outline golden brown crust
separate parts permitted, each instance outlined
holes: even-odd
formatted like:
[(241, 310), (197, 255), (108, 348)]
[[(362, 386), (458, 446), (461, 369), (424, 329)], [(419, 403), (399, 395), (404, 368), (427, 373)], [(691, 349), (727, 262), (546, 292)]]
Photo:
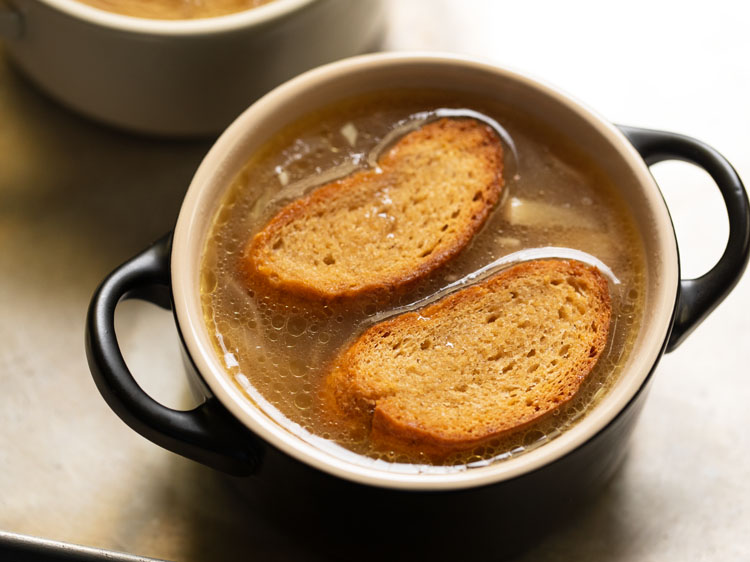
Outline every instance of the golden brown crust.
[[(348, 299), (365, 296), (392, 295), (428, 275), (459, 253), (480, 229), (499, 199), (502, 188), (502, 147), (496, 133), (488, 126), (472, 119), (440, 119), (406, 135), (380, 159), (378, 169), (361, 171), (316, 189), (309, 194), (283, 207), (251, 240), (245, 250), (242, 266), (246, 275), (256, 284), (309, 299), (320, 300)], [(416, 203), (407, 202), (409, 191), (428, 190), (419, 174), (426, 174), (429, 180), (443, 182), (453, 199), (440, 202), (443, 192), (428, 194), (437, 201), (430, 202), (421, 192)], [(393, 224), (394, 232), (386, 234), (361, 218), (369, 206), (379, 207)], [(427, 237), (424, 256), (406, 255), (402, 245), (407, 237)], [(345, 264), (327, 269), (318, 262), (330, 257), (322, 255), (321, 248), (326, 248)], [(446, 205), (453, 205), (461, 210), (455, 225), (449, 222), (457, 218), (441, 216), (438, 211), (445, 213)], [(365, 239), (347, 244), (347, 236), (359, 229)], [(414, 216), (419, 216), (421, 207), (425, 209), (424, 216), (427, 227), (415, 223)], [(308, 236), (287, 242), (303, 228), (310, 229)], [(335, 228), (326, 222), (327, 217), (336, 222)], [(435, 229), (446, 230), (445, 237)], [(384, 240), (390, 234), (395, 242)], [(382, 204), (386, 198), (391, 206)], [(350, 212), (340, 210), (346, 205)]]
[[(534, 424), (571, 400), (596, 364), (607, 342), (611, 310), (607, 281), (595, 268), (570, 260), (540, 260), (514, 266), (481, 283), (455, 293), (417, 312), (408, 313), (371, 327), (338, 356), (324, 384), (325, 407), (334, 417), (371, 428), (371, 439), (388, 447), (437, 456), (471, 448), (489, 440), (513, 433)], [(548, 334), (542, 338), (529, 313), (536, 311)], [(462, 353), (437, 349), (439, 343), (450, 340)], [(488, 388), (463, 389), (455, 393), (455, 388), (472, 384), (476, 380)], [(524, 328), (502, 326), (503, 322), (529, 323), (527, 333)], [(497, 314), (497, 323), (487, 328), (476, 318), (487, 318), (492, 324)], [(520, 385), (518, 392), (504, 390), (503, 385)], [(512, 309), (520, 305), (529, 309), (522, 313)], [(408, 348), (409, 357), (398, 353)], [(410, 371), (404, 376), (393, 370)]]

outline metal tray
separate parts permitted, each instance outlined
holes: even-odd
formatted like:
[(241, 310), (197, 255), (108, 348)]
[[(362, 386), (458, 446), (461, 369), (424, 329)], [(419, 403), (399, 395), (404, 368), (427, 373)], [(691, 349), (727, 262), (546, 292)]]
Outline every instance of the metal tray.
[[(0, 491), (0, 559), (35, 560), (182, 560), (328, 560), (327, 556), (278, 520), (267, 517), (252, 496), (242, 492), (235, 480), (159, 449), (130, 430), (105, 406), (90, 377), (83, 348), (84, 315), (95, 286), (111, 269), (171, 229), (190, 178), (211, 143), (161, 141), (122, 134), (81, 119), (48, 99), (9, 67), (0, 45)], [(750, 300), (750, 279), (744, 278), (727, 302), (659, 367), (628, 461), (606, 492), (530, 547), (523, 559), (637, 560), (748, 559), (750, 550), (745, 517), (750, 511), (746, 405), (750, 400), (746, 353), (739, 344), (750, 336), (746, 313)], [(747, 33), (711, 30), (709, 11), (691, 12), (680, 4), (645, 4), (628, 10), (664, 21), (679, 11), (682, 25), (655, 25), (654, 44), (645, 33), (637, 42), (621, 41), (631, 20), (610, 20), (612, 44), (582, 47), (596, 72), (581, 73), (573, 52), (590, 20), (571, 18), (565, 22), (534, 16), (535, 4), (482, 2), (471, 3), (485, 15), (467, 17), (464, 2), (390, 2), (389, 48), (422, 47), (462, 50), (481, 49), (556, 81), (568, 76), (574, 93), (595, 103), (598, 92), (606, 96), (608, 116), (628, 122), (684, 131), (716, 143), (747, 179), (750, 169), (741, 133), (750, 129), (744, 112), (748, 90), (721, 67), (741, 69), (748, 44)], [(127, 361), (145, 389), (168, 406), (190, 406), (171, 315), (142, 303), (126, 302), (118, 312), (118, 332)], [(677, 174), (678, 182), (663, 181), (677, 227), (679, 242), (710, 265), (721, 229), (695, 227), (712, 208), (701, 199), (705, 186)], [(670, 95), (671, 81), (682, 77), (678, 66), (665, 79), (661, 65), (650, 65), (654, 46), (697, 44), (687, 71), (689, 88)], [(534, 57), (510, 46), (523, 42), (528, 26), (505, 26), (490, 34), (496, 21), (533, 21), (538, 33), (559, 45), (556, 57)], [(648, 94), (643, 100), (607, 93), (608, 79), (621, 89), (623, 72), (627, 73), (629, 92)], [(703, 131), (695, 106), (717, 112)], [(700, 84), (707, 84), (706, 100), (722, 91), (721, 108), (704, 101)], [(579, 13), (598, 12), (598, 3), (580, 4)], [(689, 41), (691, 30), (700, 30), (705, 42)], [(739, 16), (721, 23), (740, 30)], [(696, 82), (694, 68), (703, 68), (704, 80)], [(712, 72), (711, 61), (724, 61)]]
[(16, 562), (97, 562), (103, 560), (114, 562), (157, 562), (157, 559), (131, 555), (55, 541), (0, 531), (0, 559)]

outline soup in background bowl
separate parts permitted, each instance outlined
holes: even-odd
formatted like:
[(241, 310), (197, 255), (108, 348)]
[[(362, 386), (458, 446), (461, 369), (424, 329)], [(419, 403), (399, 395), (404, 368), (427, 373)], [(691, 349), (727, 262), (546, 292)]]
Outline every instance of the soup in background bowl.
[(158, 19), (189, 19), (215, 17), (252, 9), (274, 0), (205, 0), (198, 2), (191, 0), (77, 0), (96, 8), (124, 15), (136, 17)]
[[(186, 194), (174, 233), (113, 271), (94, 294), (87, 323), (87, 351), (94, 380), (109, 405), (136, 431), (173, 451), (233, 474), (255, 474), (289, 488), (284, 466), (341, 487), (347, 481), (361, 488), (461, 493), (470, 502), (480, 501), (488, 489), (535, 504), (560, 493), (594, 489), (611, 475), (624, 455), (628, 438), (644, 402), (650, 377), (662, 354), (675, 348), (736, 284), (747, 263), (750, 228), (747, 198), (742, 183), (726, 160), (700, 141), (668, 133), (614, 126), (569, 96), (522, 74), (471, 59), (438, 55), (380, 54), (341, 61), (304, 74), (278, 88), (251, 106), (225, 131), (202, 162)], [(391, 455), (337, 433), (316, 417), (316, 390), (329, 358), (371, 323), (450, 288), (450, 284), (506, 256), (551, 246), (558, 253), (567, 247), (596, 259), (602, 271), (609, 268), (614, 317), (607, 351), (581, 398), (550, 427), (523, 435), (519, 452), (499, 446), (437, 464)], [(505, 149), (505, 194), (475, 239), (461, 254), (384, 308), (351, 309), (315, 326), (301, 309), (276, 309), (274, 304), (260, 306), (252, 289), (235, 277), (237, 252), (283, 203), (289, 191), (313, 189), (330, 169), (364, 162), (390, 132), (447, 111), (473, 112), (474, 118), (495, 121)], [(204, 400), (196, 409), (180, 413), (157, 404), (138, 387), (121, 357), (114, 332), (114, 310), (123, 295), (136, 296), (173, 307), (190, 379)], [(646, 165), (669, 158), (686, 159), (707, 168), (722, 193), (730, 221), (729, 245), (716, 266), (699, 280), (680, 280), (677, 243), (666, 205)], [(310, 482), (302, 486), (311, 492), (320, 488)]]

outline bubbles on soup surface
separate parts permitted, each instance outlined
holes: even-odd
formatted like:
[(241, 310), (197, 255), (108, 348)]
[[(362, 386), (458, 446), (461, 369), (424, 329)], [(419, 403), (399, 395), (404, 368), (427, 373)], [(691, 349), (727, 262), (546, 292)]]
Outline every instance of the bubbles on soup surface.
[[(463, 470), (511, 458), (544, 445), (573, 425), (606, 395), (621, 370), (639, 326), (644, 298), (642, 248), (629, 214), (610, 181), (586, 157), (573, 151), (559, 135), (485, 100), (473, 100), (474, 108), (501, 123), (514, 143), (518, 156), (511, 176), (506, 176), (505, 193), (478, 235), (464, 251), (430, 277), (388, 304), (367, 301), (324, 305), (268, 296), (248, 282), (237, 266), (249, 240), (279, 208), (295, 198), (336, 176), (368, 165), (364, 155), (411, 115), (442, 107), (467, 107), (466, 98), (457, 103), (443, 94), (396, 92), (345, 103), (308, 117), (282, 131), (254, 156), (227, 192), (216, 216), (204, 253), (200, 280), (204, 315), (218, 355), (227, 372), (244, 393), (279, 424), (335, 454), (343, 454), (341, 447), (362, 456), (354, 461), (369, 464), (376, 461), (393, 463), (392, 471), (410, 464), (443, 464), (443, 470)], [(409, 454), (371, 444), (366, 431), (354, 430), (327, 414), (321, 403), (320, 387), (334, 357), (376, 320), (430, 296), (502, 256), (527, 248), (548, 246), (569, 247), (589, 253), (605, 263), (623, 283), (612, 289), (613, 311), (609, 342), (598, 364), (574, 400), (528, 428), (438, 460), (416, 451)], [(340, 131), (349, 123), (357, 132), (355, 143)]]

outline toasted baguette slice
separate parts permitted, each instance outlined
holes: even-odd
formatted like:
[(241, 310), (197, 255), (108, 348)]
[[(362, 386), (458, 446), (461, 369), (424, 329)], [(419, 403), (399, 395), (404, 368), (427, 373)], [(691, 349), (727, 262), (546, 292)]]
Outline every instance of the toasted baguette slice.
[(354, 297), (375, 293), (387, 294), (425, 276), (449, 260), (466, 246), (485, 221), (500, 195), (502, 187), (502, 147), (495, 131), (477, 120), (445, 118), (425, 125), (403, 137), (380, 158), (377, 169), (368, 169), (323, 186), (284, 207), (251, 240), (245, 252), (244, 268), (250, 274), (283, 291), (308, 298), (331, 299)]
[(469, 449), (487, 440), (508, 434), (535, 422), (571, 400), (596, 363), (607, 342), (611, 311), (607, 281), (597, 269), (575, 261), (541, 260), (516, 265), (479, 284), (453, 294), (417, 312), (406, 313), (371, 327), (336, 359), (323, 387), (325, 404), (334, 417), (366, 426), (371, 420), (371, 437), (376, 441), (404, 444), (406, 450), (437, 454)]

